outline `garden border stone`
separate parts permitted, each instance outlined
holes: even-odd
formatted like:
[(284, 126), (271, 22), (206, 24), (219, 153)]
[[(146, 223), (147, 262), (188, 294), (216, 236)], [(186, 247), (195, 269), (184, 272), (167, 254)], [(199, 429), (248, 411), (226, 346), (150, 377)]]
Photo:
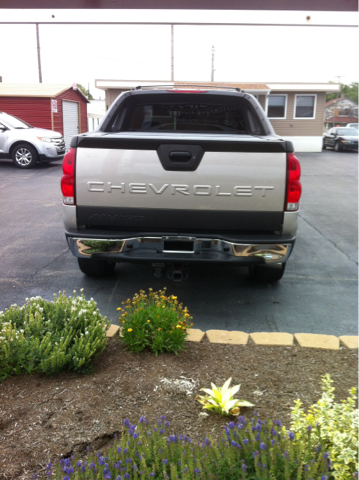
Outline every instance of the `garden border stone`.
[[(281, 332), (257, 332), (249, 334), (239, 331), (211, 330), (204, 332), (199, 329), (189, 329), (186, 341), (197, 342), (201, 342), (205, 335), (211, 343), (228, 344), (247, 345), (249, 336), (255, 345), (280, 346), (294, 346), (294, 337), (301, 348), (327, 349), (330, 350), (339, 350), (341, 346), (350, 349), (359, 349), (359, 336), (344, 336), (336, 337), (332, 335), (327, 335), (300, 333), (292, 334)], [(116, 336), (121, 335), (121, 328), (117, 325), (112, 324), (108, 330), (106, 336), (110, 338)]]

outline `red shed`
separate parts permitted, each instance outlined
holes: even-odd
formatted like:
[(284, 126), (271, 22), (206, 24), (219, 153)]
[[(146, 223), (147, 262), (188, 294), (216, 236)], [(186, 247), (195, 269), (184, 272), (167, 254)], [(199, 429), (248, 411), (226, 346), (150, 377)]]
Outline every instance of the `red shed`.
[(34, 126), (51, 130), (61, 133), (65, 139), (66, 149), (70, 146), (71, 138), (79, 133), (83, 133), (87, 131), (87, 105), (89, 101), (85, 95), (78, 89), (74, 86), (66, 84), (20, 84), (0, 83), (0, 111), (13, 115), (21, 119)]

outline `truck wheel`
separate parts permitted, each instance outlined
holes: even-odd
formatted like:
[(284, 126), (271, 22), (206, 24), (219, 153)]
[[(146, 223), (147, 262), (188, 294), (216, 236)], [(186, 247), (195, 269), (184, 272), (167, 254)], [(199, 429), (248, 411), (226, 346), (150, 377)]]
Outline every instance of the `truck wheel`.
[(89, 276), (107, 276), (111, 275), (114, 271), (116, 264), (115, 262), (111, 262), (104, 260), (93, 258), (78, 258), (78, 262), (80, 270), (85, 274)]
[(12, 152), (12, 158), (15, 165), (19, 168), (27, 169), (29, 168), (33, 168), (36, 164), (38, 160), (38, 154), (35, 148), (31, 145), (24, 143), (16, 146)]
[(272, 283), (280, 280), (283, 276), (285, 269), (286, 264), (284, 263), (281, 268), (275, 268), (265, 267), (257, 265), (253, 265), (249, 267), (249, 275), (250, 279), (262, 283)]
[(342, 150), (342, 148), (340, 144), (338, 143), (340, 142), (336, 142), (335, 145), (334, 149), (338, 152)]

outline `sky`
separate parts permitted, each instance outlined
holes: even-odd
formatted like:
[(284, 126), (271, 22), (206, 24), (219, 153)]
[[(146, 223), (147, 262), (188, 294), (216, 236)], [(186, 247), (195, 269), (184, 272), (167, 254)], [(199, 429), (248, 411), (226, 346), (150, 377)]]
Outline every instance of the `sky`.
[[(276, 82), (358, 82), (359, 66), (356, 57), (358, 42), (358, 28), (350, 27), (358, 20), (357, 13), (327, 12), (301, 12), (157, 11), (72, 11), (0, 10), (0, 28), (2, 43), (0, 54), (0, 75), (5, 83), (35, 83), (39, 81), (35, 25), (18, 24), (6, 25), (1, 21), (91, 21), (95, 20), (108, 21), (119, 20), (163, 22), (221, 22), (262, 23), (256, 26), (250, 25), (233, 26), (229, 25), (174, 25), (174, 76), (176, 81), (211, 81), (211, 47), (215, 46), (214, 81), (251, 82), (265, 83)], [(80, 83), (89, 88), (95, 98), (104, 98), (104, 92), (94, 88), (95, 79), (126, 80), (171, 80), (171, 27), (167, 25), (39, 25), (43, 83)], [(321, 27), (307, 26), (311, 23), (330, 25)], [(281, 26), (269, 26), (264, 23), (281, 23)]]

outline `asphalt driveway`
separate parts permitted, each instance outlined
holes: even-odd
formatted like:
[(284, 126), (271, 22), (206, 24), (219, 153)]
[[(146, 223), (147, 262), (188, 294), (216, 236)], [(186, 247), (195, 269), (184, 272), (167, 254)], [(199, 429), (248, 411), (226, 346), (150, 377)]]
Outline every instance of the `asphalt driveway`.
[(150, 266), (125, 264), (117, 265), (115, 276), (104, 279), (88, 278), (79, 271), (76, 260), (69, 251), (65, 240), (62, 223), (62, 196), (60, 190), (61, 162), (38, 166), (35, 170), (18, 170), (10, 160), (0, 160), (0, 311), (15, 303), (22, 305), (27, 297), (40, 295), (48, 299), (62, 289), (69, 294), (84, 287), (86, 298), (95, 298), (102, 313), (115, 323), (117, 319), (116, 307), (141, 289), (168, 287), (168, 293), (174, 294), (187, 306), (194, 319), (194, 327), (204, 330), (212, 329), (241, 330), (249, 333), (257, 331), (280, 331), (292, 333), (324, 333), (338, 335), (358, 335), (358, 289), (357, 285), (358, 263), (358, 207), (357, 176), (358, 154), (348, 152), (336, 152), (328, 150), (317, 154), (298, 154), (302, 167), (303, 194), (301, 204), (298, 239), (282, 280), (275, 285), (259, 285), (248, 281), (246, 269), (208, 265), (191, 267), (189, 280), (179, 283), (152, 277)]

